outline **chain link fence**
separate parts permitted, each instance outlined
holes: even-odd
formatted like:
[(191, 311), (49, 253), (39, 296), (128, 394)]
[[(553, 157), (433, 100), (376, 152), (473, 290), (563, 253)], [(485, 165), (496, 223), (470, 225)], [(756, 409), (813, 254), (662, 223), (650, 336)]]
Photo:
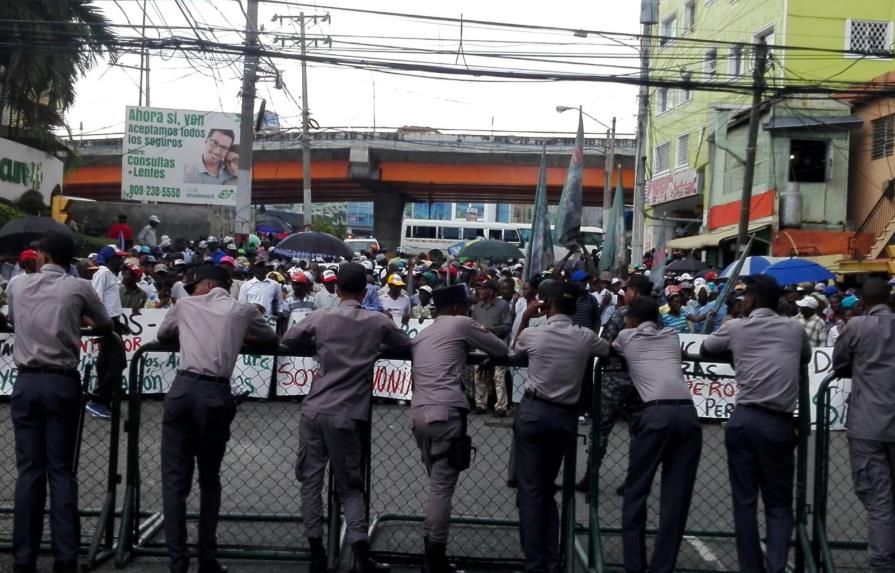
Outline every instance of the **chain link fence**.
[[(82, 342), (82, 355), (79, 367), (82, 377), (83, 392), (80, 406), (79, 437), (76, 451), (78, 486), (78, 502), (81, 530), (81, 549), (82, 561), (87, 568), (92, 568), (113, 556), (116, 530), (114, 521), (121, 508), (118, 492), (118, 482), (122, 474), (126, 451), (119, 437), (121, 425), (121, 410), (119, 397), (115, 394), (110, 405), (111, 419), (95, 418), (85, 412), (88, 388), (92, 389), (96, 383), (96, 365), (100, 344), (121, 344), (120, 338), (105, 338), (83, 337)], [(9, 470), (0, 474), (0, 550), (12, 551), (14, 501), (17, 476), (14, 430), (11, 412), (11, 397), (18, 371), (12, 360), (13, 333), (0, 333), (0, 435), (7, 437), (0, 441), (0, 456), (8, 461)], [(48, 487), (43, 530), (45, 538), (40, 550), (49, 552), (49, 501), (51, 493)]]

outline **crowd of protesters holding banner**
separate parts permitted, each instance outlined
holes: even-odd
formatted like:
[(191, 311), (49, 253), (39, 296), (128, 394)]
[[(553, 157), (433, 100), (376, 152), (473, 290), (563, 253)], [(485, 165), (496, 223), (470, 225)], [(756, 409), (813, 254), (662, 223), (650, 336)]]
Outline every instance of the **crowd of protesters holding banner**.
[[(141, 234), (156, 244), (110, 245), (78, 261), (70, 237), (52, 234), (5, 266), (5, 295), (17, 338), (13, 357), (20, 370), (11, 404), (18, 446), (14, 555), (16, 571), (34, 571), (46, 482), (49, 477), (56, 571), (74, 571), (78, 544), (77, 490), (71, 465), (73, 402), (58, 404), (77, 391), (77, 332), (83, 317), (99, 329), (128, 330), (123, 317), (140, 308), (170, 309), (158, 337), (180, 342), (183, 366), (166, 400), (163, 445), (166, 533), (172, 571), (187, 571), (185, 501), (192, 483), (193, 464), (198, 462), (202, 507), (199, 520), (200, 573), (225, 570), (216, 560), (214, 538), (221, 493), (219, 474), (235, 409), (228, 407), (229, 381), (241, 343), (283, 344), (312, 348), (322, 366), (304, 402), (295, 475), (302, 483), (305, 532), (310, 540), (312, 573), (326, 571), (321, 493), (325, 465), (330, 462), (347, 522), (347, 539), (354, 551), (354, 572), (381, 570), (369, 557), (360, 464), (360, 440), (367, 425), (371, 390), (365, 376), (383, 343), (412, 353), (414, 385), (409, 422), (430, 479), (424, 522), (425, 565), (428, 573), (449, 573), (447, 543), (452, 493), (470, 458), (467, 413), (486, 414), (493, 405), (494, 417), (514, 416), (515, 461), (508, 480), (517, 488), (521, 539), (527, 571), (559, 570), (559, 519), (553, 485), (588, 401), (591, 356), (605, 361), (600, 434), (579, 489), (589, 492), (592, 467), (602, 462), (615, 422), (627, 418), (631, 435), (628, 478), (622, 486), (624, 564), (627, 571), (672, 571), (675, 567), (700, 459), (703, 432), (681, 367), (680, 334), (705, 333), (702, 351), (706, 358), (731, 352), (738, 385), (736, 406), (725, 430), (740, 571), (781, 571), (786, 568), (793, 525), (794, 418), (801, 366), (814, 346), (834, 346), (834, 368), (854, 378), (848, 436), (856, 493), (867, 509), (871, 566), (880, 571), (895, 570), (895, 318), (891, 311), (891, 281), (870, 278), (860, 288), (844, 289), (832, 284), (780, 285), (766, 276), (737, 278), (727, 288), (716, 272), (655, 277), (644, 267), (622, 275), (596, 271), (592, 258), (573, 249), (552, 268), (528, 272), (520, 262), (464, 260), (435, 251), (410, 255), (400, 250), (359, 253), (352, 262), (319, 255), (305, 259), (278, 257), (272, 237), (177, 239), (155, 234), (160, 221), (154, 216)], [(521, 403), (512, 405), (512, 382), (506, 369), (486, 363), (472, 373), (466, 363), (469, 346), (498, 357), (514, 352), (528, 357), (529, 366)], [(659, 526), (652, 558), (645, 556), (646, 501), (660, 466), (662, 481)], [(412, 341), (398, 327), (411, 319), (435, 321)], [(758, 495), (764, 500), (766, 531), (763, 553), (756, 512)], [(309, 315), (287, 329), (294, 310)], [(90, 412), (106, 416), (100, 395)], [(269, 317), (281, 319), (274, 330)]]

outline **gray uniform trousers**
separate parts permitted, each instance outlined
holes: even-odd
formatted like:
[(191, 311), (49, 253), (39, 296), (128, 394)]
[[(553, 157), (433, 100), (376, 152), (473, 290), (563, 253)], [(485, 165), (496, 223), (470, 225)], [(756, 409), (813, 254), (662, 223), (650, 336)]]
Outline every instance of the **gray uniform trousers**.
[(639, 418), (632, 444), (622, 515), (624, 566), (627, 572), (643, 572), (647, 570), (646, 534), (647, 502), (656, 472), (661, 464), (661, 488), (659, 525), (649, 569), (650, 573), (669, 573), (674, 570), (687, 519), (702, 448), (702, 429), (692, 402), (688, 399), (685, 404), (665, 404), (647, 405)]
[[(794, 525), (793, 500), (795, 457), (795, 420), (791, 415), (773, 414), (744, 405), (737, 405), (727, 424), (725, 438), (728, 460), (739, 567), (741, 572), (782, 573), (786, 570), (790, 541)], [(766, 553), (762, 556), (757, 519), (757, 500), (760, 492), (765, 510), (766, 532)]]
[(514, 422), (514, 440), (516, 447), (517, 506), (520, 518), (520, 539), (525, 559), (525, 572), (558, 573), (560, 569), (559, 540), (560, 533), (559, 512), (555, 497), (555, 480), (558, 474), (563, 458), (576, 436), (577, 416), (574, 406), (565, 407), (525, 397), (519, 404)]
[(850, 462), (856, 495), (866, 508), (869, 552), (869, 564), (875, 573), (895, 573), (895, 442), (889, 442), (849, 438)]
[(14, 427), (18, 476), (15, 493), (13, 549), (14, 563), (21, 565), (35, 565), (42, 534), (47, 481), (51, 491), (50, 508), (51, 544), (56, 561), (77, 560), (80, 539), (80, 525), (77, 505), (78, 488), (74, 464), (74, 456), (80, 407), (80, 386), (78, 377), (53, 374), (37, 374), (21, 373), (16, 380), (11, 399), (11, 414)]
[(326, 464), (330, 462), (338, 496), (346, 522), (348, 544), (368, 540), (362, 464), (362, 446), (363, 434), (358, 421), (337, 418), (326, 414), (302, 413), (299, 426), (299, 442), (296, 466), (296, 477), (301, 484), (302, 513), (306, 537), (322, 539), (324, 528), (324, 504), (322, 496)]
[(424, 510), (424, 533), (433, 543), (447, 543), (452, 505), (452, 499), (459, 476), (461, 472), (450, 464), (448, 458), (432, 459), (446, 453), (450, 447), (452, 438), (461, 436), (463, 427), (460, 411), (456, 410), (447, 420), (426, 422), (421, 413), (414, 412), (412, 420), (412, 432), (418, 444), (429, 478), (429, 493)]
[(216, 559), (216, 535), (221, 499), (220, 469), (230, 434), (230, 426), (236, 410), (229, 384), (202, 380), (178, 374), (165, 398), (162, 428), (162, 474), (165, 540), (169, 556), (170, 570), (175, 573), (185, 572), (188, 568), (186, 517), (186, 501), (192, 487), (194, 467), (198, 466), (200, 497), (198, 537), (198, 556), (201, 564)]

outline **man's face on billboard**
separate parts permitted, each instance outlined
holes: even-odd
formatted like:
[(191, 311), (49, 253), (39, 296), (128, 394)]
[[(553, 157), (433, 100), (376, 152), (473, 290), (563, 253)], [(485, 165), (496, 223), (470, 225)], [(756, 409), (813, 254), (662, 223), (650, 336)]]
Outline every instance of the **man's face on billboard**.
[(224, 160), (229, 149), (233, 142), (231, 137), (220, 132), (214, 131), (206, 140), (206, 148), (202, 158), (207, 162), (213, 162), (220, 163)]

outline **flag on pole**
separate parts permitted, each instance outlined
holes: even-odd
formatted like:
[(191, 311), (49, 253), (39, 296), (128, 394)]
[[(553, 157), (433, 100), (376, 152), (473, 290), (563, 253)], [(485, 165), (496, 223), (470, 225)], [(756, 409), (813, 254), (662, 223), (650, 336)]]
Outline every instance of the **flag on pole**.
[(609, 210), (602, 248), (599, 267), (599, 271), (613, 271), (617, 272), (623, 269), (626, 258), (625, 245), (624, 212), (624, 199), (620, 176), (619, 181), (611, 207), (605, 207)]
[(666, 242), (666, 229), (663, 221), (659, 231), (659, 236), (656, 244), (650, 276), (652, 282), (655, 288), (659, 290), (660, 294), (664, 294), (663, 292), (665, 283), (664, 279), (667, 255)]
[(119, 250), (123, 252), (126, 251), (126, 244), (124, 236), (122, 231), (119, 231), (117, 241), (117, 243)]
[(622, 181), (622, 170), (618, 168), (617, 184), (613, 206), (615, 213), (614, 223), (615, 255), (615, 266), (620, 277), (627, 270), (628, 256), (626, 241), (624, 195)]
[(703, 334), (711, 334), (713, 329), (714, 317), (717, 314), (737, 282), (743, 267), (751, 249), (754, 239), (754, 234), (750, 238), (737, 262), (731, 271), (730, 275), (711, 309), (712, 319), (705, 320), (703, 326)]
[(579, 120), (576, 138), (565, 182), (560, 199), (557, 211), (555, 229), (556, 244), (567, 246), (579, 243), (583, 200), (582, 196), (583, 158), (583, 145), (584, 141), (582, 113), (579, 109)]
[(530, 240), (527, 247), (524, 276), (527, 281), (553, 265), (554, 261), (554, 256), (552, 235), (548, 219), (547, 191), (546, 178), (547, 167), (546, 162), (546, 146), (543, 147), (535, 198)]

